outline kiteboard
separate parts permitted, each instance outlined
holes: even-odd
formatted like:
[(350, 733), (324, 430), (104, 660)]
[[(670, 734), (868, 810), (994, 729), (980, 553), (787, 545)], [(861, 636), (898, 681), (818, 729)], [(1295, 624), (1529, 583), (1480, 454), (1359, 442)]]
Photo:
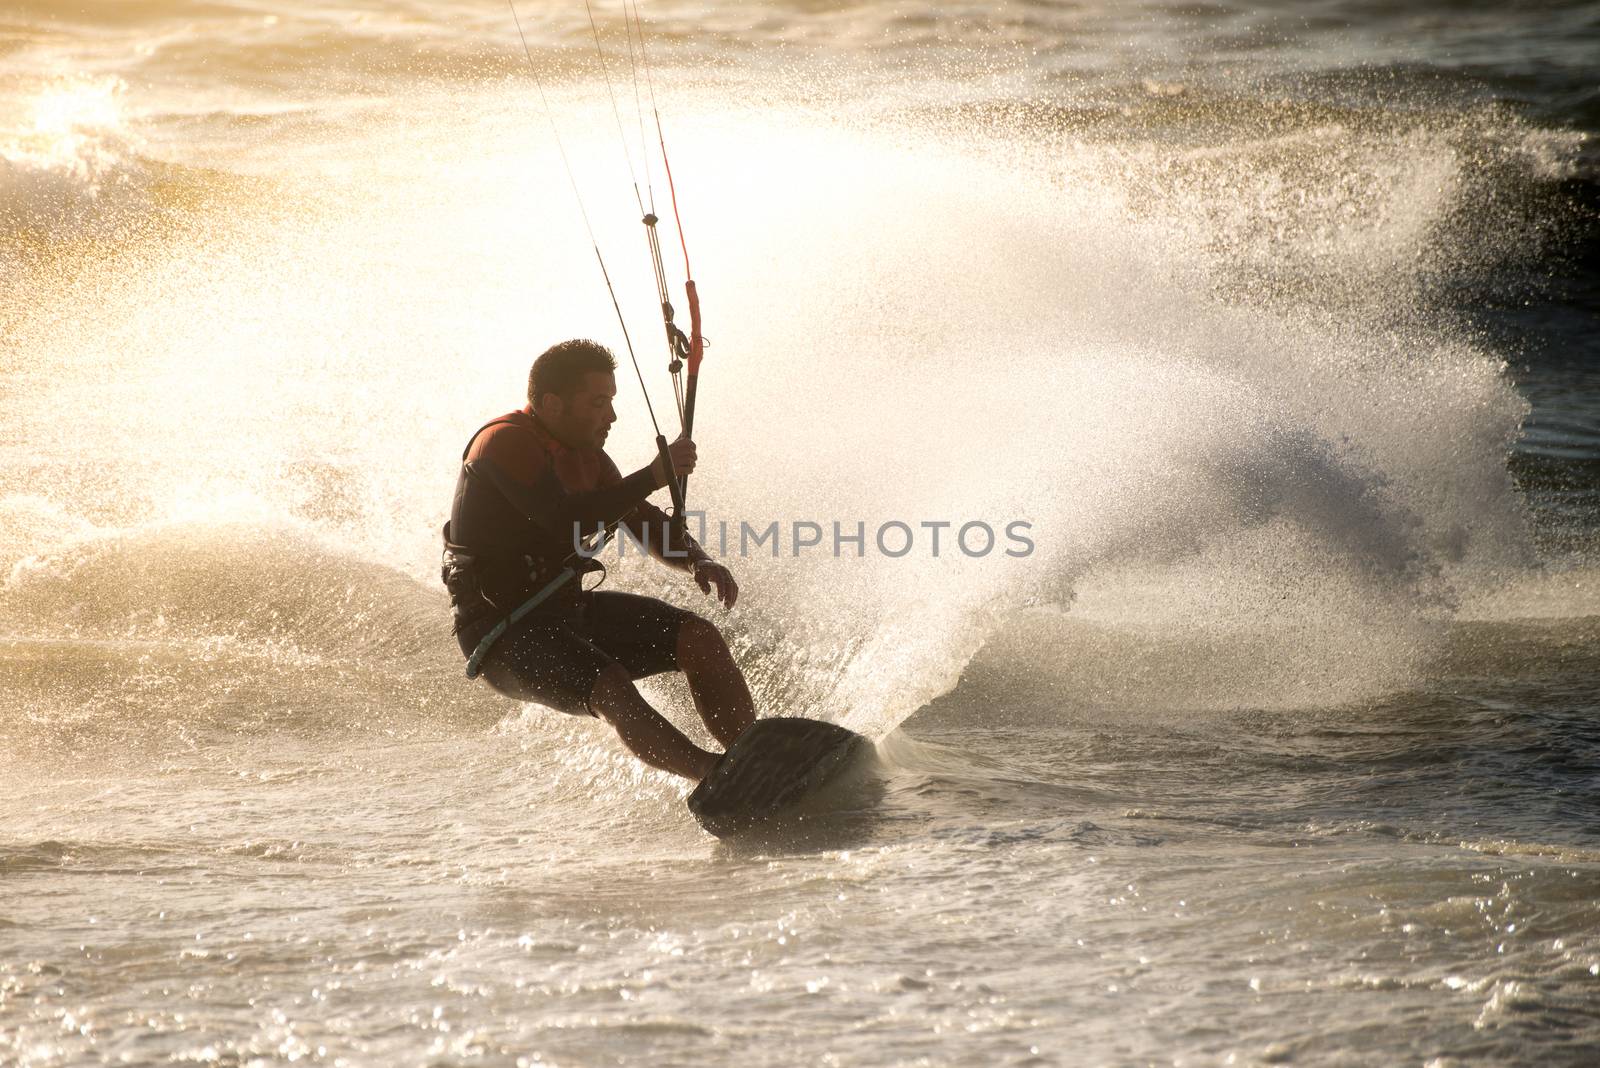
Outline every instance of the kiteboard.
[(864, 736), (830, 723), (796, 717), (781, 717), (757, 720), (739, 736), (711, 772), (688, 798), (687, 805), (701, 827), (718, 838), (739, 834), (776, 816), (832, 781), (852, 762), (852, 758), (871, 748)]

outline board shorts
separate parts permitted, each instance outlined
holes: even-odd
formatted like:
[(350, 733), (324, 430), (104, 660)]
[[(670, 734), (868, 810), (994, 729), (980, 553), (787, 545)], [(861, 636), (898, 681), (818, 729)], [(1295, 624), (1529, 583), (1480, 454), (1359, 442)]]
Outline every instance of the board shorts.
[[(612, 665), (621, 666), (633, 680), (678, 669), (677, 640), (680, 626), (696, 615), (657, 599), (615, 591), (586, 591), (548, 612), (535, 612), (517, 623), (497, 640), (482, 664), (480, 675), (495, 691), (517, 700), (530, 701), (574, 715), (592, 715), (588, 700), (598, 675)], [(458, 636), (467, 654), (476, 643), (466, 631)]]

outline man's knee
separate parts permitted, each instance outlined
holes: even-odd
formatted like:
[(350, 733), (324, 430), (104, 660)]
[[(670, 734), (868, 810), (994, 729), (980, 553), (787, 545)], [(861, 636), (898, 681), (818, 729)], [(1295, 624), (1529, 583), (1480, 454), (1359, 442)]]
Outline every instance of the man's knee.
[(726, 645), (720, 632), (713, 623), (697, 615), (691, 615), (681, 623), (678, 634), (678, 647), (680, 654), (692, 657), (725, 651)]
[(610, 664), (601, 670), (591, 688), (588, 704), (590, 712), (597, 717), (610, 720), (620, 713), (624, 713), (634, 701), (643, 699), (637, 694), (632, 678), (624, 668), (617, 664)]

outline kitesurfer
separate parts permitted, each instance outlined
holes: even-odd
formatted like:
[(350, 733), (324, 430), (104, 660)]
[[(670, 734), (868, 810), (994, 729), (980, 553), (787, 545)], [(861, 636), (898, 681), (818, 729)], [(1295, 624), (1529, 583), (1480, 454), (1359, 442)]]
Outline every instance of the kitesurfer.
[[(445, 538), (443, 577), (451, 596), (458, 642), (489, 686), (506, 696), (608, 721), (628, 748), (645, 763), (697, 781), (707, 776), (720, 755), (698, 747), (644, 700), (633, 680), (672, 670), (684, 671), (697, 709), (711, 734), (726, 748), (755, 718), (749, 688), (718, 629), (703, 617), (656, 599), (622, 592), (582, 589), (582, 573), (603, 568), (575, 552), (576, 532), (619, 521), (659, 560), (692, 576), (701, 589), (731, 609), (739, 590), (730, 569), (712, 559), (683, 529), (646, 498), (673, 478), (664, 457), (624, 477), (602, 447), (615, 420), (615, 357), (597, 341), (569, 340), (545, 350), (531, 366), (527, 406), (488, 422), (473, 435), (465, 451)], [(667, 448), (677, 477), (693, 471), (697, 453), (693, 441), (682, 436)], [(545, 598), (495, 638), (496, 627), (543, 591)], [(547, 589), (576, 560), (577, 573)]]

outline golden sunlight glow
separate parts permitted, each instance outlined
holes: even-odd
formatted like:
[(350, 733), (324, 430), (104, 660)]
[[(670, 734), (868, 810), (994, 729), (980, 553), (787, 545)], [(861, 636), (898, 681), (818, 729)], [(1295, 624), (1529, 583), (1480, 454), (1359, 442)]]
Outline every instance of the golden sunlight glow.
[(121, 133), (124, 125), (121, 97), (126, 90), (126, 83), (115, 77), (93, 79), (80, 77), (61, 80), (42, 92), (32, 101), (30, 119), (10, 144), (2, 147), (6, 158), (44, 168), (68, 170), (86, 177), (104, 159), (107, 134)]

